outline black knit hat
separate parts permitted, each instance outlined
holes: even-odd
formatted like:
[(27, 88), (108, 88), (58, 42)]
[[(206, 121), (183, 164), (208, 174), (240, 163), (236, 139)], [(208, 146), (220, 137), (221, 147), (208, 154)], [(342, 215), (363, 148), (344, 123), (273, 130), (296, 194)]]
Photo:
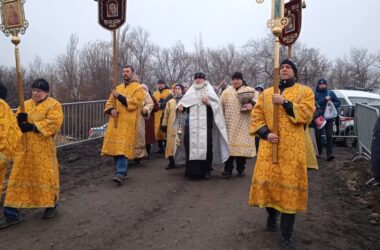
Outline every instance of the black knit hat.
[(41, 78), (38, 79), (33, 82), (31, 87), (34, 88), (42, 90), (45, 92), (49, 92), (49, 84), (45, 79)]
[(320, 80), (319, 78), (318, 85), (319, 86), (321, 84), (326, 84), (327, 86), (327, 80), (323, 78), (321, 78)]
[(163, 79), (159, 79), (157, 82), (157, 84), (162, 84), (166, 85), (165, 81)]
[(5, 100), (7, 96), (7, 89), (1, 81), (0, 84), (0, 99), (1, 99)]
[(281, 62), (280, 67), (284, 64), (290, 65), (294, 73), (295, 78), (299, 77), (298, 76), (297, 71), (297, 67), (294, 62), (289, 59), (285, 59)]
[(206, 77), (204, 73), (203, 72), (199, 72), (194, 75), (194, 79), (200, 78), (205, 79), (206, 79)]
[(235, 72), (232, 76), (232, 80), (237, 79), (243, 80), (243, 76), (241, 72)]

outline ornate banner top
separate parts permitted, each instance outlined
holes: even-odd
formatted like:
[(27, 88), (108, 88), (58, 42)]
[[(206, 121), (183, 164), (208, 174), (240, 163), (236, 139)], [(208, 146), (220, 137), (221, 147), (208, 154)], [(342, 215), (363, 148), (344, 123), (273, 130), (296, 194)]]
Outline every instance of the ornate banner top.
[(6, 36), (8, 36), (11, 34), (16, 36), (19, 33), (24, 34), (26, 29), (28, 26), (28, 22), (25, 18), (24, 11), (24, 6), (25, 0), (0, 0), (0, 4), (1, 18), (2, 22), (0, 26), (0, 30), (3, 31)]
[(298, 38), (301, 30), (302, 12), (302, 5), (301, 0), (291, 0), (291, 1), (285, 4), (285, 16), (288, 20), (288, 24), (284, 27), (282, 34), (280, 37), (280, 43), (285, 46), (289, 46), (293, 44)]
[(117, 29), (122, 26), (125, 22), (126, 18), (126, 0), (98, 0), (98, 8), (99, 24), (106, 29), (107, 29), (112, 31)]

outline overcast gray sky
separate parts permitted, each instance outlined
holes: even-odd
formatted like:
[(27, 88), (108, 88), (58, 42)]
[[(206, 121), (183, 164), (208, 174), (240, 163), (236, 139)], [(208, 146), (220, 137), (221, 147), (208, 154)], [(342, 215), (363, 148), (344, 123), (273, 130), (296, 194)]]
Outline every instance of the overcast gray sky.
[[(205, 46), (215, 48), (231, 43), (240, 46), (250, 39), (256, 39), (264, 37), (268, 31), (266, 24), (270, 16), (271, 0), (265, 0), (263, 4), (257, 4), (255, 0), (128, 0), (127, 17), (127, 22), (134, 26), (141, 26), (150, 33), (152, 42), (161, 47), (170, 47), (180, 39), (185, 45), (187, 50), (193, 50), (195, 38), (201, 34)], [(380, 0), (306, 0), (307, 7), (304, 11), (302, 29), (299, 41), (311, 47), (317, 48), (330, 59), (347, 55), (351, 47), (365, 48), (374, 53), (379, 53), (379, 22), (377, 14), (380, 9)], [(21, 60), (23, 65), (30, 63), (36, 55), (40, 56), (44, 62), (51, 62), (64, 51), (71, 34), (76, 33), (79, 37), (81, 46), (88, 42), (99, 40), (111, 40), (111, 34), (97, 24), (97, 3), (92, 0), (27, 0), (25, 4), (25, 13), (30, 25), (25, 34), (21, 36)], [(0, 65), (14, 65), (14, 48), (9, 38), (0, 33)]]

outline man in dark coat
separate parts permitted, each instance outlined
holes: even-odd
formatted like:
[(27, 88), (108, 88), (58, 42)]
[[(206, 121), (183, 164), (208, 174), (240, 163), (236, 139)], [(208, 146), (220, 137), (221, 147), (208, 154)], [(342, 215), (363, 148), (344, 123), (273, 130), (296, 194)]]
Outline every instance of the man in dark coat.
[[(332, 102), (336, 109), (340, 106), (340, 102), (333, 91), (327, 89), (327, 81), (324, 79), (320, 79), (316, 88), (315, 93), (315, 101), (320, 107), (323, 115), (326, 109), (328, 101)], [(316, 131), (316, 138), (318, 147), (319, 155), (321, 156), (323, 151), (322, 140), (323, 129), (325, 131), (326, 139), (326, 150), (327, 156), (325, 160), (330, 161), (334, 159), (333, 150), (333, 130), (334, 118), (330, 119), (326, 119), (326, 125), (321, 129)]]
[(372, 170), (376, 184), (379, 185), (380, 183), (380, 117), (378, 117), (377, 121), (374, 128), (373, 135), (374, 133), (371, 147), (371, 154)]

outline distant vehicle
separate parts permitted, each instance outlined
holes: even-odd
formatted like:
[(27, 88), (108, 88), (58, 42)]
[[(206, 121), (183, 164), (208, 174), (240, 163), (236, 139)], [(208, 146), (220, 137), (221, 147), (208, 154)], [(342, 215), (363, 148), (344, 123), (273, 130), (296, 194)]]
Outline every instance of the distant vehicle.
[(332, 90), (336, 95), (339, 100), (341, 101), (341, 105), (346, 106), (344, 105), (351, 106), (355, 106), (356, 104), (357, 103), (371, 105), (380, 105), (380, 95), (378, 94), (368, 92), (364, 91), (352, 90)]
[(94, 127), (89, 129), (89, 137), (87, 138), (95, 138), (104, 136), (106, 130), (108, 125), (108, 123), (105, 124), (99, 127)]
[(334, 125), (334, 134), (340, 136), (349, 136), (345, 137), (336, 138), (337, 142), (341, 141), (347, 146), (351, 147), (356, 146), (357, 139), (353, 137), (348, 137), (354, 135), (354, 122), (355, 116), (354, 111), (357, 103), (371, 105), (380, 105), (380, 95), (364, 91), (354, 90), (345, 90), (340, 89), (336, 90), (332, 90), (340, 101), (341, 103), (341, 107), (339, 110), (339, 119), (337, 119)]

